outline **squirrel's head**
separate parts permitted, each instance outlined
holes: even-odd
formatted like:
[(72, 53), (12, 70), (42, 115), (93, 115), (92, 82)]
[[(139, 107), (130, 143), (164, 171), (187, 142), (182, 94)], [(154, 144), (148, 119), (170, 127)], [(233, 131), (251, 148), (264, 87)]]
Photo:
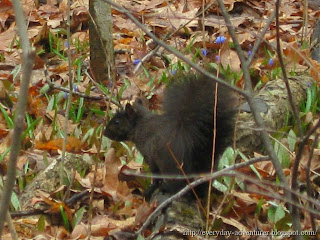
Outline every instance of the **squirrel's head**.
[(106, 127), (105, 132), (104, 130), (104, 135), (109, 138), (116, 141), (124, 141), (129, 140), (129, 135), (136, 125), (137, 120), (138, 116), (137, 112), (134, 109), (130, 103), (126, 104), (125, 110), (119, 111), (115, 114), (115, 115), (110, 121)]

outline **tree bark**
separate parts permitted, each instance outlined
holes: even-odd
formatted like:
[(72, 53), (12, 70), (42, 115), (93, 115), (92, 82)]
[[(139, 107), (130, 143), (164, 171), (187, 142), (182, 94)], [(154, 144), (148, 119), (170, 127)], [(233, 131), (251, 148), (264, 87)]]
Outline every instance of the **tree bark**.
[(89, 11), (92, 18), (89, 25), (90, 51), (90, 64), (92, 72), (96, 81), (99, 82), (103, 82), (114, 79), (115, 73), (115, 67), (114, 52), (112, 32), (112, 19), (111, 8), (110, 4), (108, 4), (101, 0), (89, 0)]

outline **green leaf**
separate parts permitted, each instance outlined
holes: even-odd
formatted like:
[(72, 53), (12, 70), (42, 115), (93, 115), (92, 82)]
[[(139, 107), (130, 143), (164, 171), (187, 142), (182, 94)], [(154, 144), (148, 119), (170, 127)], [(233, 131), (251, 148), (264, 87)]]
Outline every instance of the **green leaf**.
[(289, 168), (290, 164), (290, 155), (288, 151), (282, 144), (277, 141), (276, 140), (274, 147), (276, 153), (278, 158), (281, 163), (281, 166), (284, 168)]
[(135, 162), (140, 163), (138, 164), (143, 164), (144, 157), (143, 156), (139, 151), (136, 155)]
[(6, 149), (4, 153), (0, 155), (0, 162), (3, 161), (3, 160), (10, 151), (11, 149), (11, 145), (10, 147)]
[(235, 203), (235, 199), (230, 199), (228, 200), (227, 200), (226, 204), (228, 205), (226, 206), (225, 206), (221, 213), (222, 217), (223, 216), (227, 214), (231, 212), (229, 211), (232, 211), (232, 207), (233, 208)]
[(132, 206), (130, 201), (125, 201), (125, 207), (131, 207)]
[(52, 96), (48, 102), (47, 111), (51, 111), (55, 108), (53, 108), (55, 103), (55, 98), (53, 95), (53, 98)]
[(292, 130), (290, 130), (288, 136), (287, 140), (288, 140), (289, 147), (290, 151), (294, 151), (297, 140), (297, 138), (295, 132)]
[(92, 111), (94, 114), (98, 115), (103, 116), (105, 115), (105, 112), (99, 109), (91, 108), (89, 108), (91, 112)]
[(280, 205), (276, 208), (275, 215), (275, 222), (277, 222), (282, 219), (285, 215), (285, 211), (284, 211), (282, 206)]
[(64, 226), (68, 232), (69, 230), (70, 232), (70, 225), (66, 214), (62, 205), (60, 205), (60, 211), (62, 218)]
[(82, 219), (83, 216), (86, 210), (86, 208), (85, 207), (81, 207), (74, 215), (74, 217), (72, 221), (72, 225), (73, 229), (77, 224), (79, 224)]
[(29, 167), (29, 160), (25, 163), (24, 170), (24, 174), (26, 175), (28, 171)]
[(49, 84), (45, 84), (40, 90), (40, 94), (45, 94), (49, 91), (50, 87), (50, 85)]
[(270, 207), (268, 210), (267, 214), (268, 216), (269, 221), (273, 223), (275, 223), (275, 214), (276, 208), (274, 207)]
[(79, 103), (77, 115), (76, 120), (76, 121), (74, 122), (79, 123), (83, 115), (84, 111), (84, 98), (80, 98)]
[(312, 99), (312, 93), (310, 88), (308, 88), (307, 91), (307, 98), (305, 112), (306, 113), (310, 111)]
[(0, 109), (2, 113), (9, 128), (12, 129), (14, 126), (13, 120), (12, 119), (8, 114), (1, 104), (0, 105)]
[(129, 80), (125, 78), (124, 80), (123, 78), (123, 83), (124, 83), (120, 88), (118, 91), (118, 98), (121, 99), (122, 97), (123, 92), (128, 88), (131, 84)]
[[(234, 165), (235, 160), (237, 155), (237, 151), (234, 151), (233, 148), (230, 147), (226, 149), (220, 159), (219, 158), (218, 169), (220, 170), (229, 166)], [(217, 181), (221, 181), (220, 182), (224, 187), (221, 186), (216, 183), (215, 182), (216, 185), (213, 184), (213, 186), (219, 190), (223, 192), (227, 190), (224, 190), (225, 186), (227, 188), (229, 187), (231, 190), (234, 186), (234, 184), (235, 182), (233, 177), (221, 177), (223, 178), (218, 178)], [(238, 182), (241, 188), (243, 185), (239, 180)]]
[(137, 238), (137, 240), (145, 240), (145, 238), (141, 235), (139, 234)]
[(92, 128), (88, 130), (82, 138), (82, 142), (81, 140), (82, 143), (87, 142), (88, 142), (88, 139), (94, 135), (95, 130), (96, 129)]
[(15, 192), (12, 192), (11, 199), (11, 203), (14, 209), (14, 210), (19, 211), (17, 210), (21, 210), (21, 206), (17, 195)]
[(41, 117), (37, 118), (34, 122), (28, 113), (27, 115), (26, 113), (26, 117), (28, 126), (27, 128), (23, 133), (21, 137), (21, 139), (24, 139), (28, 133), (31, 139), (33, 137), (33, 133), (35, 125), (41, 120), (43, 119)]
[(128, 155), (131, 159), (133, 155), (131, 148), (124, 142), (120, 142), (121, 145), (127, 150), (128, 154)]
[(17, 65), (16, 65), (14, 69), (11, 71), (11, 75), (13, 75), (13, 79), (16, 80), (17, 77), (21, 70), (22, 66), (21, 64)]
[(262, 197), (257, 204), (255, 211), (255, 215), (258, 216), (259, 216), (261, 211), (262, 207), (264, 201)]
[[(249, 166), (252, 170), (257, 176), (261, 181), (262, 179), (262, 178), (260, 174), (254, 166), (255, 165), (251, 165)], [(239, 152), (240, 157), (246, 162), (250, 160), (241, 152)]]
[(41, 215), (37, 223), (37, 230), (42, 231), (45, 229), (45, 219), (46, 219), (44, 215)]
[(219, 161), (218, 168), (220, 170), (226, 167), (228, 167), (234, 164), (236, 156), (237, 156), (237, 152), (236, 152), (232, 149), (234, 148), (228, 147), (224, 152)]
[(270, 206), (270, 208), (268, 210), (268, 218), (272, 223), (276, 223), (283, 218), (284, 218), (285, 214), (285, 212), (283, 208), (283, 206), (276, 204), (278, 203), (273, 202), (269, 202)]
[(212, 184), (213, 187), (222, 192), (227, 192), (228, 188), (228, 187), (221, 183), (217, 180), (214, 180)]

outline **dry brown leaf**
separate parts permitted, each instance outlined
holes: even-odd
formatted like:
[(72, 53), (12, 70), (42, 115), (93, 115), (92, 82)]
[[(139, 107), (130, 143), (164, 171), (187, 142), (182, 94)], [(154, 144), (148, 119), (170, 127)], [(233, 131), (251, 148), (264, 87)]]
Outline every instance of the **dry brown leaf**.
[(88, 229), (86, 225), (82, 223), (81, 223), (77, 225), (76, 225), (73, 230), (70, 236), (71, 239), (83, 239), (87, 237), (88, 235)]
[(110, 231), (114, 229), (125, 228), (129, 226), (133, 225), (134, 221), (134, 217), (131, 217), (124, 220), (115, 220), (110, 218), (106, 216), (96, 216), (92, 221), (92, 234), (95, 236), (107, 236)]
[(134, 224), (135, 226), (139, 226), (143, 224), (147, 218), (154, 210), (156, 206), (156, 200), (155, 202), (154, 200), (153, 205), (149, 205), (148, 203), (144, 202), (138, 207), (136, 215)]
[(234, 50), (228, 49), (223, 50), (225, 51), (221, 51), (221, 63), (226, 70), (229, 65), (231, 69), (232, 69), (232, 71), (239, 73), (241, 70), (240, 60), (237, 54)]
[(14, 44), (14, 38), (16, 37), (15, 24), (12, 24), (9, 29), (8, 29), (0, 34), (0, 50), (3, 51), (10, 51), (10, 45), (13, 44)]
[[(249, 229), (244, 225), (238, 221), (234, 219), (230, 219), (220, 216), (220, 217), (224, 223), (230, 225), (234, 227), (240, 231), (243, 232), (247, 232)], [(248, 237), (246, 238), (246, 236), (245, 236), (241, 236), (245, 238), (240, 238), (243, 239), (250, 239), (250, 236), (247, 236)]]
[(110, 194), (115, 201), (119, 199), (126, 201), (127, 200), (131, 200), (132, 198), (131, 192), (127, 185), (127, 184), (128, 183), (119, 181), (118, 176), (122, 165), (119, 158), (115, 156), (115, 151), (112, 147), (107, 153), (105, 159), (105, 170), (104, 177), (103, 186), (100, 191)]
[(118, 224), (117, 226), (114, 222), (112, 222), (113, 220), (105, 216), (96, 216), (92, 221), (91, 229), (93, 237), (94, 236), (107, 236), (110, 231), (114, 229), (118, 228)]
[[(35, 146), (35, 148), (42, 150), (62, 150), (63, 143), (63, 139), (61, 138), (59, 139), (52, 140), (48, 142), (46, 142), (36, 141)], [(70, 152), (77, 153), (81, 152), (81, 149), (83, 145), (81, 141), (77, 138), (73, 137), (69, 137), (67, 138), (66, 151)]]
[(13, 130), (10, 130), (6, 136), (1, 140), (0, 149), (0, 154), (2, 154), (7, 151), (7, 149), (11, 146), (13, 134)]
[(7, 0), (1, 0), (0, 3), (0, 23), (1, 27), (5, 26), (5, 22), (6, 22), (9, 16), (13, 14), (13, 9), (11, 1)]
[[(54, 111), (50, 111), (46, 113), (46, 115), (49, 119), (54, 120), (52, 119), (56, 118), (55, 120), (57, 125), (60, 129), (64, 129), (65, 125), (66, 117), (60, 114), (56, 114), (56, 112)], [(72, 134), (74, 131), (74, 129), (79, 125), (77, 124), (72, 124), (74, 123), (70, 120), (68, 120), (68, 134)]]

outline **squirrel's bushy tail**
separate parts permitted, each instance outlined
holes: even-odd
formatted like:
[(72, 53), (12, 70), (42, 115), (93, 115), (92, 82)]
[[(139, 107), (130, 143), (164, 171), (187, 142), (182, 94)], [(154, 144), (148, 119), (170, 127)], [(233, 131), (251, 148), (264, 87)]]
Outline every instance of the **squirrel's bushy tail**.
[[(177, 81), (169, 86), (166, 90), (164, 97), (163, 109), (165, 118), (170, 120), (171, 128), (176, 131), (175, 135), (180, 139), (172, 139), (173, 148), (177, 148), (175, 144), (183, 144), (183, 141), (189, 141), (185, 143), (193, 149), (189, 149), (193, 156), (189, 156), (194, 160), (198, 159), (198, 169), (205, 169), (211, 165), (210, 158), (212, 154), (213, 138), (213, 129), (216, 128), (215, 157), (222, 153), (231, 141), (234, 126), (235, 106), (234, 95), (232, 91), (223, 86), (218, 86), (216, 99), (216, 84), (213, 80), (201, 75), (189, 75), (184, 77), (183, 81)], [(218, 101), (216, 111), (214, 111), (215, 99)], [(216, 125), (214, 127), (214, 116)]]

